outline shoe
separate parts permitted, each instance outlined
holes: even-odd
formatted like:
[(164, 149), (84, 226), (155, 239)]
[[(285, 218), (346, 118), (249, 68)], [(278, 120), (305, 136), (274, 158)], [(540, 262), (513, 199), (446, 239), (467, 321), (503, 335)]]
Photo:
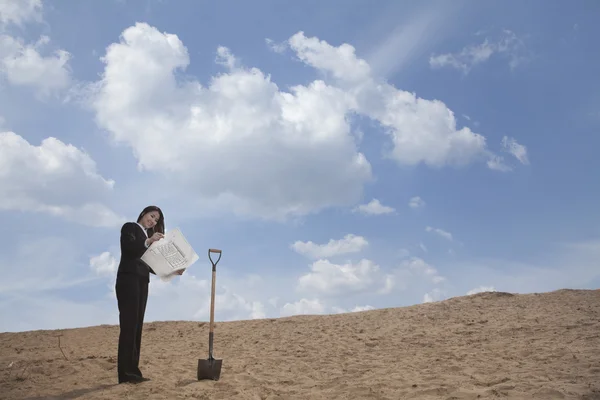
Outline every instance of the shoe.
[(150, 379), (138, 375), (132, 374), (124, 374), (124, 376), (120, 376), (119, 379), (119, 383), (133, 383), (135, 384), (147, 381), (151, 380)]

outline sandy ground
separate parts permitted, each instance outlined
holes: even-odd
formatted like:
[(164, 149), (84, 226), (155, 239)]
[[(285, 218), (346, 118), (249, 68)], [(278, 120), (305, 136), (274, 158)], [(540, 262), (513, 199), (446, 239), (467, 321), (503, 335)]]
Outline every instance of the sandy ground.
[(520, 295), (487, 293), (408, 307), (326, 316), (301, 316), (286, 318), (218, 323), (215, 333), (215, 356), (224, 360), (221, 381), (196, 381), (197, 359), (207, 357), (208, 322), (156, 322), (145, 325), (142, 349), (141, 369), (151, 381), (140, 384), (117, 384), (116, 361), (118, 326), (101, 326), (79, 329), (0, 334), (0, 398), (5, 399), (270, 399), (548, 399), (600, 399), (600, 290), (563, 290), (551, 293)]

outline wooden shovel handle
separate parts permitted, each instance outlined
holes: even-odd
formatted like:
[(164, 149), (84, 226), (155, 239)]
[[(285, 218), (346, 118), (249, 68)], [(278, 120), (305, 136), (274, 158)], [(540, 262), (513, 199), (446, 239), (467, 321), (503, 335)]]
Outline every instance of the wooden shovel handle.
[[(213, 271), (216, 269), (216, 266), (220, 260), (222, 254), (221, 250), (217, 249), (209, 249), (208, 251), (208, 255), (211, 262)], [(211, 253), (215, 253), (219, 254), (218, 257), (219, 258), (215, 261), (212, 260)]]

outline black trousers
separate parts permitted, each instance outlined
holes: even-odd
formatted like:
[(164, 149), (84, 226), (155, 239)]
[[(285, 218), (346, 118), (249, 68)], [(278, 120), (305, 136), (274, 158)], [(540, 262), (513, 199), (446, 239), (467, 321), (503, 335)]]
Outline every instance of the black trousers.
[(119, 274), (117, 276), (115, 289), (118, 303), (120, 330), (118, 349), (118, 373), (119, 381), (123, 380), (126, 375), (135, 375), (142, 376), (139, 366), (140, 352), (144, 317), (148, 294), (148, 279), (134, 274)]

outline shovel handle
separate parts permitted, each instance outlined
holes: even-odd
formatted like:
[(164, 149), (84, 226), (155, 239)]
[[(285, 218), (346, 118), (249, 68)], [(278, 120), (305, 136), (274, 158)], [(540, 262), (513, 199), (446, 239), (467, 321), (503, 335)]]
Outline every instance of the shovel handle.
[[(214, 326), (214, 316), (215, 296), (216, 274), (216, 266), (220, 259), (222, 255), (222, 250), (209, 248), (208, 253), (209, 258), (212, 264), (212, 276), (211, 295), (210, 318), (209, 341), (209, 359), (212, 360), (213, 358), (213, 348)], [(211, 257), (211, 253), (218, 253), (219, 255), (218, 259), (215, 262)]]
[[(218, 249), (209, 249), (208, 252), (209, 260), (211, 261), (213, 268), (214, 271), (218, 263), (221, 257), (222, 253), (222, 251)], [(219, 255), (218, 259), (215, 261), (214, 262), (211, 256), (211, 253), (218, 253)]]

